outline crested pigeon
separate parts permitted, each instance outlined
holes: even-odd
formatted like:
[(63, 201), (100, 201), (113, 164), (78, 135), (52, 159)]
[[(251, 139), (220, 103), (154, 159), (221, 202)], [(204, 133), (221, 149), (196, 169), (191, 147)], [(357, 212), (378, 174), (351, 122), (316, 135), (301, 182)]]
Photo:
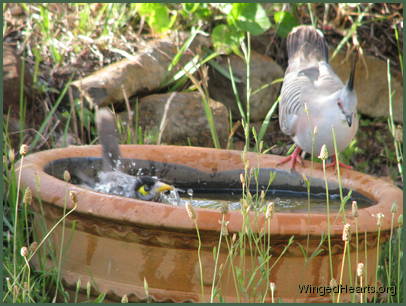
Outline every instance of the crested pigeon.
[[(333, 162), (327, 166), (336, 166), (336, 160), (333, 138), (333, 128), (338, 152), (344, 150), (354, 137), (358, 128), (358, 118), (356, 110), (357, 100), (354, 88), (354, 78), (357, 55), (353, 63), (348, 82), (344, 85), (340, 79), (333, 70), (328, 61), (328, 49), (326, 41), (322, 33), (311, 26), (303, 26), (293, 28), (287, 39), (288, 65), (282, 86), (279, 109), (279, 122), (282, 132), (290, 136), (296, 144), (296, 150), (290, 155), (282, 160), (277, 164), (282, 164), (290, 161), (293, 171), (297, 162), (303, 163), (300, 157), (302, 150), (309, 153), (318, 154), (324, 144), (327, 149), (329, 156), (333, 155)], [(339, 163), (342, 166), (349, 168), (349, 166)]]

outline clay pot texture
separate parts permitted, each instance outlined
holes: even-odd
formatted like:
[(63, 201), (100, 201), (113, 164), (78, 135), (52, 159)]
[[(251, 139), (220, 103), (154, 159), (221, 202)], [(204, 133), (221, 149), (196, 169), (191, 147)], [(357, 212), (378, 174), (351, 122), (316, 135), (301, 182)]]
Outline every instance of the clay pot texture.
[[(97, 292), (106, 292), (108, 300), (119, 301), (125, 293), (131, 301), (145, 301), (144, 278), (148, 281), (150, 299), (154, 301), (192, 302), (209, 301), (214, 268), (213, 249), (218, 244), (222, 212), (211, 209), (195, 208), (202, 244), (203, 279), (205, 296), (200, 295), (200, 278), (197, 247), (198, 241), (194, 223), (189, 217), (185, 208), (152, 202), (147, 202), (94, 192), (66, 182), (48, 174), (44, 170), (49, 164), (61, 159), (101, 157), (101, 146), (72, 147), (44, 151), (26, 156), (23, 164), (21, 181), (23, 186), (31, 188), (36, 199), (33, 205), (35, 211), (34, 228), (38, 235), (44, 235), (40, 225), (44, 219), (49, 229), (61, 218), (64, 204), (68, 210), (74, 207), (68, 195), (69, 191), (77, 191), (77, 208), (65, 219), (63, 260), (61, 275), (67, 287), (75, 288), (77, 280), (81, 279), (82, 289), (89, 280)], [(294, 242), (271, 270), (269, 281), (276, 283), (275, 296), (285, 302), (331, 302), (330, 296), (321, 297), (317, 294), (300, 294), (298, 285), (328, 286), (330, 282), (327, 238), (321, 246), (324, 251), (306, 263), (297, 242), (305, 246), (309, 235), (309, 255), (318, 247), (322, 235), (327, 233), (327, 217), (325, 213), (290, 213), (276, 212), (270, 222), (272, 265), (283, 250), (290, 237), (294, 234)], [(376, 202), (373, 206), (359, 209), (358, 225), (360, 261), (364, 261), (365, 245), (367, 246), (368, 273), (364, 282), (373, 285), (375, 280), (377, 237), (377, 213), (384, 213), (381, 228), (381, 243), (389, 238), (391, 206), (395, 200), (399, 208), (395, 217), (402, 214), (403, 192), (389, 182), (354, 171), (344, 169), (340, 172), (343, 186), (359, 193)], [(176, 164), (189, 167), (208, 174), (213, 174), (244, 169), (241, 152), (237, 151), (192, 147), (140, 145), (124, 145), (120, 147), (124, 158)], [(343, 223), (342, 214), (330, 213), (333, 270), (336, 280), (339, 276), (344, 243), (342, 239)], [(250, 167), (273, 168), (281, 175), (289, 178), (288, 165), (278, 168), (275, 164), (283, 158), (279, 156), (247, 153), (245, 157), (249, 161)], [(226, 269), (218, 283), (225, 301), (237, 301), (234, 284), (230, 271)], [(299, 167), (296, 179), (304, 174), (309, 178), (323, 182), (323, 172), (320, 164), (305, 161), (305, 167)], [(229, 211), (223, 216), (228, 223), (229, 237), (242, 230), (243, 220), (241, 211)], [(265, 215), (255, 216), (254, 212), (250, 212), (252, 230), (258, 233), (267, 229)], [(59, 255), (62, 227), (58, 226), (51, 236), (54, 248)], [(350, 254), (353, 280), (357, 263), (355, 257), (355, 238), (353, 233), (351, 243)], [(337, 177), (333, 170), (328, 170), (327, 175), (330, 186), (337, 186)], [(219, 263), (225, 262), (228, 252), (227, 247), (223, 238)], [(346, 221), (355, 229), (355, 220), (350, 210), (345, 211)], [(349, 284), (348, 266), (344, 270), (343, 284)], [(349, 294), (342, 294), (341, 301), (349, 300)], [(248, 265), (244, 268), (248, 271), (257, 267)], [(251, 262), (250, 254), (246, 254), (247, 263)], [(294, 176), (291, 183), (296, 185)], [(366, 231), (367, 241), (363, 240)]]

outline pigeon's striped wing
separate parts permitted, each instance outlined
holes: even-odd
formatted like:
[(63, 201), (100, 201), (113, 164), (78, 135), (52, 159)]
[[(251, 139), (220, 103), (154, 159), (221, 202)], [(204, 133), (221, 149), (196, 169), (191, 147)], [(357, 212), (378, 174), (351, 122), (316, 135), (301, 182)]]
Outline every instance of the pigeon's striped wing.
[(319, 91), (321, 93), (330, 94), (337, 91), (341, 89), (344, 85), (340, 79), (333, 70), (331, 66), (327, 63), (323, 61), (319, 63), (319, 75), (318, 79), (314, 82), (315, 86)]
[(335, 74), (330, 65), (323, 61), (322, 61), (317, 64), (297, 71), (292, 71), (288, 68), (285, 77), (281, 92), (281, 99), (279, 111), (279, 119), (281, 130), (286, 134), (290, 136), (294, 136), (296, 132), (297, 119), (304, 110), (304, 105), (307, 103), (311, 103), (317, 99), (320, 95), (323, 96), (331, 94), (343, 87), (343, 84), (336, 74)]
[[(304, 93), (304, 89), (308, 89), (306, 91), (314, 87), (314, 83), (309, 77), (306, 73), (296, 72), (286, 72), (281, 92), (281, 99), (279, 107), (279, 121), (282, 132), (290, 136), (294, 136), (296, 132), (296, 127), (298, 118), (304, 107), (304, 101), (303, 97)], [(319, 74), (314, 70), (307, 72), (314, 74)]]

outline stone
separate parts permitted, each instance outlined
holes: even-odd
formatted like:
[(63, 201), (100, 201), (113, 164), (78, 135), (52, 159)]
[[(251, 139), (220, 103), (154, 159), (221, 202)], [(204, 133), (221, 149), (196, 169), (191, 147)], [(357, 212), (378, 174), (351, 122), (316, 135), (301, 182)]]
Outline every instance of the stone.
[[(389, 115), (389, 99), (387, 73), (387, 63), (373, 56), (364, 55), (364, 60), (360, 58), (357, 64), (355, 79), (355, 88), (357, 93), (358, 103), (358, 111), (362, 114), (364, 114), (374, 118), (383, 117), (387, 118)], [(403, 123), (403, 83), (401, 73), (391, 67), (391, 86), (394, 93), (392, 100), (393, 106), (393, 116), (395, 121)], [(345, 60), (345, 53), (339, 53), (329, 61), (336, 72), (343, 82), (347, 82), (351, 67), (351, 59)]]
[[(7, 44), (3, 44), (3, 102), (4, 104), (3, 109), (3, 113), (6, 114), (10, 112), (11, 116), (18, 119), (19, 109), (20, 92), (21, 76), (21, 61), (17, 53), (13, 47)], [(28, 88), (32, 87), (31, 86), (31, 79), (29, 76), (27, 65), (24, 72), (24, 93), (26, 96), (29, 92)]]
[(148, 42), (143, 46), (132, 56), (107, 66), (81, 79), (72, 82), (73, 97), (83, 96), (91, 105), (104, 106), (111, 104), (123, 104), (125, 95), (128, 97), (150, 94), (159, 90), (174, 81), (170, 81), (175, 74), (182, 70), (189, 61), (192, 60), (195, 54), (200, 53), (203, 47), (208, 47), (209, 43), (208, 39), (202, 35), (197, 35), (189, 47), (183, 53), (176, 65), (168, 72), (173, 60), (188, 37), (185, 33), (180, 33), (179, 37), (168, 37), (152, 40)]
[[(158, 94), (149, 95), (140, 99), (139, 109), (140, 119), (140, 125), (144, 131), (154, 131), (158, 135), (162, 119), (164, 115), (167, 106), (166, 123), (161, 138), (161, 143), (183, 145), (191, 144), (194, 146), (209, 146), (213, 147), (213, 143), (208, 122), (204, 110), (200, 94), (196, 92), (180, 92), (175, 94), (172, 100), (168, 102), (172, 93)], [(222, 104), (214, 100), (209, 99), (209, 105), (212, 111), (215, 124), (219, 140), (222, 147), (226, 146), (229, 130), (229, 116), (226, 107)]]
[[(250, 75), (250, 85), (252, 94), (250, 98), (250, 120), (255, 121), (259, 121), (265, 118), (266, 114), (278, 97), (282, 81), (276, 83), (272, 85), (270, 84), (278, 79), (283, 78), (283, 71), (279, 65), (271, 58), (253, 51), (251, 52)], [(209, 93), (212, 98), (224, 104), (232, 111), (233, 120), (241, 118), (235, 96), (232, 89), (231, 80), (212, 67), (209, 71)], [(242, 58), (234, 54), (227, 57), (223, 56), (216, 59), (217, 64), (221, 66), (224, 70), (228, 72), (228, 59), (229, 57), (234, 76), (239, 80), (236, 83), (240, 100), (245, 110), (246, 100), (246, 64)], [(267, 84), (270, 86), (263, 88)]]

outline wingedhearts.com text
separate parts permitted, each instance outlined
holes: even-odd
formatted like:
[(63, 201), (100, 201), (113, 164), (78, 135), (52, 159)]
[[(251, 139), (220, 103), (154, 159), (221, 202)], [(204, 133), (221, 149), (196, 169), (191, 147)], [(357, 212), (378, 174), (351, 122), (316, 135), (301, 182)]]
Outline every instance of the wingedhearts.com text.
[(360, 287), (362, 286), (357, 286), (339, 285), (334, 287), (326, 286), (301, 285), (299, 286), (299, 290), (300, 294), (317, 294), (320, 296), (325, 296), (333, 293), (336, 294), (340, 293), (341, 294), (353, 293), (364, 294), (371, 294), (380, 293), (378, 294), (386, 293), (392, 296), (396, 296), (396, 286), (382, 287), (366, 286)]

